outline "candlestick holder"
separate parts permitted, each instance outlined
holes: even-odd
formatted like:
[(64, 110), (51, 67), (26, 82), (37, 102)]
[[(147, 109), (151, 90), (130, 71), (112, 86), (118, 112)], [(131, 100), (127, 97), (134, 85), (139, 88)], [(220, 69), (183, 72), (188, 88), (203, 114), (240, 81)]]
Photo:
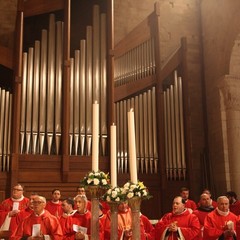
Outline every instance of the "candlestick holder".
[(128, 199), (128, 204), (131, 209), (132, 219), (132, 239), (140, 239), (140, 216), (141, 200), (142, 200), (141, 197), (133, 197), (130, 199)]
[(111, 202), (113, 201), (109, 202), (108, 203), (110, 207), (111, 226), (110, 233), (110, 240), (117, 240), (118, 238), (118, 207), (120, 203), (121, 202)]

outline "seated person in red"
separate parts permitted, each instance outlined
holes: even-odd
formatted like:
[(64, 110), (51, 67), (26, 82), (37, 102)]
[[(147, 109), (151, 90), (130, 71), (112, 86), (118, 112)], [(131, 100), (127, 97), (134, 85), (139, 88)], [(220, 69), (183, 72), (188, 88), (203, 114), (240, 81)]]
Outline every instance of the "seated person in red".
[(193, 215), (194, 214), (198, 217), (201, 227), (201, 234), (203, 237), (203, 231), (204, 221), (207, 214), (215, 209), (212, 205), (211, 203), (211, 199), (209, 195), (205, 193), (204, 193), (200, 195), (199, 207), (195, 210), (193, 211)]
[(33, 206), (33, 213), (24, 219), (18, 226), (16, 230), (12, 235), (10, 239), (14, 240), (31, 239), (35, 239), (39, 240), (43, 239), (62, 240), (63, 236), (61, 227), (57, 218), (44, 209), (46, 205), (46, 200), (45, 198), (41, 196), (36, 196), (32, 202)]
[[(77, 210), (73, 215), (68, 217), (66, 221), (65, 227), (63, 227), (64, 237), (63, 239), (83, 239), (87, 240), (90, 239), (91, 229), (91, 212), (87, 210), (86, 206), (87, 204), (87, 199), (85, 195), (77, 195), (74, 199)], [(100, 222), (99, 223), (99, 239), (103, 240), (103, 228)]]
[(62, 227), (64, 227), (67, 219), (68, 217), (73, 215), (77, 210), (72, 209), (74, 208), (74, 200), (71, 198), (67, 198), (62, 201), (62, 205), (63, 213), (61, 217), (60, 215), (59, 221)]
[(165, 239), (163, 240), (169, 239), (173, 240), (182, 239), (186, 239), (190, 240), (192, 239), (196, 240), (197, 239), (201, 239), (200, 237), (201, 233), (200, 228), (200, 224), (198, 219), (196, 215), (192, 214), (186, 207), (185, 209), (185, 204), (184, 199), (180, 196), (178, 196), (174, 198), (172, 206), (172, 212), (166, 213), (159, 221), (156, 225), (155, 228), (155, 239)]
[[(85, 188), (80, 186), (80, 187), (77, 188), (77, 195), (82, 195), (86, 196), (86, 193)], [(90, 211), (91, 211), (91, 201), (87, 200), (87, 204), (86, 208)], [(76, 206), (75, 205), (74, 209), (78, 208)]]
[(235, 233), (236, 228), (237, 216), (231, 212), (229, 210), (229, 199), (225, 196), (221, 196), (217, 198), (218, 207), (216, 208), (206, 216), (204, 222), (203, 239), (211, 240), (222, 239), (226, 239), (231, 240), (236, 239), (236, 231)]
[(180, 196), (184, 199), (185, 203), (185, 208), (191, 209), (192, 211), (196, 209), (197, 207), (197, 205), (193, 200), (189, 199), (189, 189), (185, 187), (182, 187), (180, 191)]
[(9, 198), (4, 200), (0, 205), (0, 224), (1, 230), (8, 230), (13, 231), (15, 226), (16, 226), (16, 218), (20, 211), (24, 209), (28, 206), (29, 199), (23, 196), (23, 186), (19, 184), (18, 184), (13, 187), (12, 194), (13, 195)]
[[(118, 239), (123, 240), (127, 239), (128, 240), (133, 240), (132, 237), (132, 217), (131, 210), (128, 206), (128, 203), (126, 202), (122, 202), (118, 207)], [(108, 212), (105, 223), (104, 232), (104, 240), (108, 240), (110, 239), (111, 229), (111, 217), (110, 212)], [(141, 240), (146, 240), (146, 236), (143, 223), (142, 222), (140, 217), (140, 234)], [(151, 239), (153, 238), (148, 238)]]
[(229, 204), (230, 204), (229, 208), (231, 212), (238, 216), (239, 214), (240, 216), (240, 202), (237, 198), (237, 194), (233, 191), (228, 191), (226, 194), (226, 195), (229, 200)]
[(205, 188), (202, 193), (202, 194), (205, 193), (209, 195), (210, 199), (210, 203), (215, 209), (217, 206), (217, 202), (212, 199), (211, 197), (212, 197), (211, 193), (209, 189)]
[(62, 206), (62, 202), (60, 201), (61, 195), (61, 193), (59, 189), (53, 189), (52, 194), (52, 198), (51, 200), (47, 202), (45, 209), (47, 210), (53, 215), (57, 217), (60, 217), (63, 213)]

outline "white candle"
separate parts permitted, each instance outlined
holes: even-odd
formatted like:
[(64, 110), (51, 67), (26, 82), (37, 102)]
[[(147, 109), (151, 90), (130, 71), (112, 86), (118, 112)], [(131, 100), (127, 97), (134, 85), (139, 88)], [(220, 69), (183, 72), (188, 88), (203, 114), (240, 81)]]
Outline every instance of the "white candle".
[(112, 124), (110, 128), (110, 136), (111, 140), (110, 144), (111, 158), (110, 160), (111, 164), (111, 184), (112, 188), (117, 187), (117, 170), (116, 149), (116, 125)]
[(129, 155), (130, 173), (130, 179), (132, 183), (137, 184), (137, 170), (136, 153), (136, 147), (135, 132), (134, 115), (133, 109), (131, 109), (128, 113), (128, 137), (129, 151)]
[(98, 154), (99, 156), (99, 104), (95, 101), (93, 105), (93, 109), (92, 130), (92, 171), (98, 172), (97, 171), (99, 170)]

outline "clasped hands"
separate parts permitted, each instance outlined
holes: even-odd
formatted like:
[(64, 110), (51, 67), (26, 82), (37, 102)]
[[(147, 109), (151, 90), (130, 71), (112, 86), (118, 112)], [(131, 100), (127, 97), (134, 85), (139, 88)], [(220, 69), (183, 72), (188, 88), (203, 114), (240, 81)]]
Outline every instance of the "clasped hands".
[(176, 232), (178, 230), (178, 226), (176, 221), (171, 223), (170, 224), (168, 227), (168, 231), (171, 232)]

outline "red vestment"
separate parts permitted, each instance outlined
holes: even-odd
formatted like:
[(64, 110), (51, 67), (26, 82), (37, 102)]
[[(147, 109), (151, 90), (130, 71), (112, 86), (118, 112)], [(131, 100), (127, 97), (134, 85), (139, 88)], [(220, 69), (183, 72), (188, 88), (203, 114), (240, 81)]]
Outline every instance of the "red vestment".
[(46, 205), (45, 209), (51, 213), (53, 215), (59, 218), (61, 215), (62, 217), (63, 212), (62, 207), (62, 202), (60, 201), (57, 203), (51, 202), (53, 201), (48, 201)]
[[(193, 240), (199, 239), (200, 233), (201, 233), (200, 228), (200, 224), (198, 219), (196, 215), (190, 213), (189, 210), (185, 210), (180, 214), (168, 213), (163, 216), (156, 225), (155, 228), (155, 239), (166, 239), (177, 240), (179, 235), (181, 240), (182, 238), (180, 237), (184, 237), (184, 239), (188, 240), (195, 239)], [(178, 231), (176, 232), (168, 232), (168, 228), (171, 223), (174, 223), (172, 222), (176, 222), (178, 227)]]
[(238, 199), (237, 201), (229, 206), (230, 211), (236, 215), (238, 215), (236, 216), (240, 215), (240, 202)]
[[(127, 230), (132, 229), (132, 217), (130, 208), (127, 208), (129, 209), (125, 212), (118, 212), (118, 239), (121, 239), (121, 235), (122, 236), (124, 231)], [(104, 240), (110, 240), (111, 228), (111, 226), (110, 211), (109, 211), (106, 218), (104, 230)], [(141, 221), (141, 217), (140, 220), (140, 234), (141, 240), (146, 240), (143, 222)], [(129, 240), (132, 240), (132, 238), (129, 238)]]
[(197, 208), (197, 204), (192, 200), (191, 199), (187, 199), (185, 203), (185, 208), (191, 208), (189, 209), (195, 210)]
[(147, 240), (154, 240), (154, 235), (153, 237), (154, 232), (154, 228), (150, 221), (149, 220), (145, 215), (141, 214), (140, 217), (144, 227), (144, 233)]
[[(13, 208), (14, 202), (18, 203), (18, 210), (20, 211), (26, 209), (28, 205), (29, 199), (25, 197), (20, 198), (22, 199), (18, 199), (16, 200), (12, 198), (5, 199), (1, 204), (0, 207), (0, 228), (1, 226), (5, 220), (5, 219), (9, 212), (13, 210)], [(9, 228), (9, 229), (12, 233), (16, 228), (17, 227), (16, 218), (19, 213), (14, 216), (11, 217), (11, 220)]]
[[(87, 232), (88, 233), (86, 233), (89, 237), (91, 233), (91, 212), (87, 210), (84, 214), (81, 214), (77, 212), (71, 216), (70, 216), (66, 219), (65, 226), (63, 229), (64, 234), (64, 238), (62, 239), (69, 240), (71, 239), (74, 240), (75, 238), (76, 231), (74, 231), (73, 226), (74, 225), (80, 226), (81, 227), (86, 228)], [(100, 222), (99, 223), (99, 239), (103, 240), (103, 228)]]
[(15, 240), (19, 240), (23, 238), (23, 237), (27, 237), (32, 236), (32, 229), (34, 224), (40, 224), (41, 233), (44, 235), (48, 235), (50, 236), (52, 240), (62, 240), (63, 236), (61, 227), (57, 218), (51, 214), (46, 210), (45, 209), (44, 213), (39, 216), (37, 216), (33, 213), (24, 219), (20, 224), (16, 230), (12, 235), (10, 239)]
[[(232, 221), (234, 225), (234, 230), (236, 230), (236, 226), (237, 216), (234, 214), (230, 212), (225, 216), (220, 215), (217, 210), (219, 208), (216, 208), (216, 209), (208, 214), (205, 219), (204, 223), (203, 238), (209, 240), (215, 240), (219, 238), (224, 232), (223, 226), (225, 226), (227, 221)], [(226, 238), (229, 239), (233, 239), (231, 236), (230, 238)]]

